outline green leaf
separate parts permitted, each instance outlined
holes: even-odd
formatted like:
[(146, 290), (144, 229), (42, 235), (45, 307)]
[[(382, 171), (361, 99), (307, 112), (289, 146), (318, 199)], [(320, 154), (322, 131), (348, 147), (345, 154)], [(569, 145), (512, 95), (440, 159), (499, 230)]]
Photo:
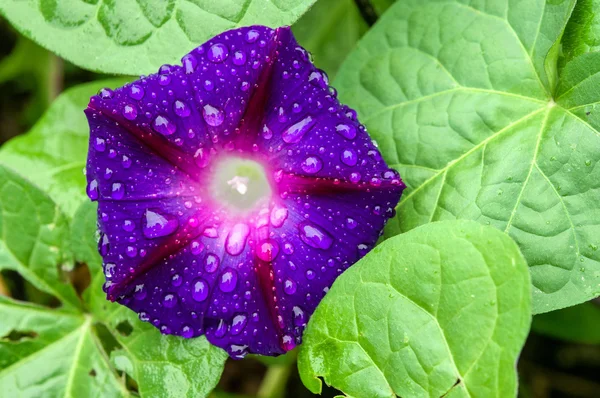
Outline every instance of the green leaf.
[(69, 232), (67, 219), (49, 197), (24, 179), (4, 166), (0, 166), (0, 270), (12, 270), (17, 272), (37, 288), (58, 298), (65, 307), (79, 307), (79, 301), (74, 290), (63, 275), (63, 268), (70, 267), (70, 255), (66, 241)]
[[(408, 187), (386, 232), (388, 237), (432, 221), (450, 219), (472, 219), (507, 232), (520, 245), (532, 275), (534, 313), (546, 312), (586, 301), (600, 294), (600, 179), (600, 123), (592, 123), (585, 107), (569, 109), (566, 93), (557, 105), (553, 99), (557, 44), (573, 5), (573, 1), (531, 2), (509, 3), (505, 1), (486, 2), (473, 7), (453, 1), (409, 0), (395, 3), (365, 37), (343, 65), (336, 80), (341, 99), (356, 109), (388, 163), (399, 170)], [(593, 100), (592, 85), (586, 85), (573, 103)], [(567, 80), (565, 71), (556, 91), (563, 92)]]
[(102, 259), (98, 252), (97, 239), (96, 241), (97, 231), (97, 202), (84, 201), (81, 205), (73, 218), (71, 229), (70, 238), (71, 248), (76, 262), (87, 264), (91, 276), (96, 275), (102, 270)]
[(576, 343), (593, 344), (600, 344), (600, 307), (596, 304), (589, 302), (579, 305), (548, 313), (535, 316), (532, 323), (532, 331), (555, 338), (571, 341)]
[(113, 79), (81, 85), (67, 91), (57, 98), (46, 113), (28, 133), (11, 139), (0, 148), (0, 163), (8, 166), (27, 178), (48, 194), (61, 208), (67, 215), (72, 216), (82, 201), (86, 199), (84, 170), (87, 154), (89, 131), (88, 123), (83, 112), (92, 96), (102, 87), (116, 87), (126, 83), (126, 79)]
[(465, 220), (433, 223), (385, 241), (338, 278), (311, 318), (303, 337), (298, 366), (303, 383), (315, 394), (321, 391), (320, 376), (327, 383), (353, 397), (502, 397), (515, 396), (517, 384), (515, 363), (530, 326), (530, 284), (526, 263), (517, 246), (508, 236), (493, 228)]
[(326, 71), (330, 78), (333, 78), (344, 59), (348, 55), (360, 38), (367, 30), (367, 25), (362, 18), (353, 0), (319, 0), (300, 20), (293, 25), (292, 29), (300, 45), (304, 47), (312, 54), (315, 64), (320, 68)]
[(101, 347), (93, 334), (91, 318), (80, 314), (54, 310), (15, 301), (0, 296), (0, 316), (2, 320), (0, 327), (0, 383), (3, 395), (9, 397), (38, 397), (42, 396), (55, 397), (86, 397), (90, 396), (119, 397), (128, 395), (104, 357)]
[(566, 28), (562, 42), (562, 53), (559, 60), (559, 66), (563, 67), (571, 60), (582, 54), (600, 51), (600, 0), (578, 0), (571, 17)]
[(293, 24), (316, 0), (109, 0), (3, 0), (0, 4), (0, 12), (24, 35), (80, 67), (106, 73), (135, 75), (155, 73), (162, 64), (178, 62), (183, 55), (217, 34), (237, 27), (258, 24), (274, 27)]
[(224, 350), (210, 344), (204, 336), (188, 339), (170, 335), (163, 335), (153, 326), (139, 320), (136, 314), (127, 308), (118, 304), (108, 302), (101, 286), (105, 276), (99, 272), (88, 290), (87, 295), (91, 310), (95, 318), (103, 323), (122, 348), (111, 352), (111, 361), (117, 369), (123, 371), (137, 381), (140, 395), (150, 397), (159, 395), (166, 397), (205, 397), (214, 389), (221, 375), (227, 355)]

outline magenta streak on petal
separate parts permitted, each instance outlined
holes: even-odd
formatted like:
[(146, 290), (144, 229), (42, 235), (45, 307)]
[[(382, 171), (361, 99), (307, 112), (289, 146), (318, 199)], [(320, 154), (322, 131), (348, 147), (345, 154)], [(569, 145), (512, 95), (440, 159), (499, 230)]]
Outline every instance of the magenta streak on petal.
[(297, 175), (289, 173), (283, 173), (278, 186), (280, 192), (286, 192), (289, 194), (337, 194), (347, 192), (365, 192), (381, 190), (394, 190), (401, 191), (405, 188), (405, 184), (400, 178), (386, 179), (381, 179), (378, 183), (364, 182), (354, 183), (347, 181), (336, 179)]
[(193, 158), (173, 146), (163, 138), (157, 134), (150, 134), (142, 130), (125, 118), (119, 118), (94, 106), (96, 100), (93, 96), (85, 112), (91, 118), (92, 112), (96, 112), (100, 113), (107, 118), (115, 121), (127, 129), (126, 130), (142, 144), (158, 155), (183, 171), (191, 178), (196, 181), (200, 180), (201, 171), (196, 166)]

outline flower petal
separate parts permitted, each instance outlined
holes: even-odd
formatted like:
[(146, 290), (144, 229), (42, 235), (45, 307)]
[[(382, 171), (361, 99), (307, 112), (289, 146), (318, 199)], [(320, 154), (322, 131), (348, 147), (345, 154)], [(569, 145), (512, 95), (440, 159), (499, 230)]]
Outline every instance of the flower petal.
[[(282, 354), (300, 343), (305, 323), (337, 276), (374, 246), (404, 187), (396, 172), (389, 169), (352, 110), (338, 103), (334, 90), (328, 87), (326, 75), (312, 65), (305, 50), (297, 45), (289, 28), (270, 29), (256, 26), (225, 32), (184, 56), (181, 66), (163, 66), (157, 75), (148, 76), (113, 92), (105, 89), (91, 99), (87, 114), (91, 130), (87, 172), (89, 197), (99, 202), (100, 252), (103, 256), (107, 298), (123, 303), (164, 332), (189, 337), (205, 334), (211, 342), (227, 350), (232, 357), (241, 358), (248, 352), (271, 355)], [(215, 171), (215, 160), (232, 155), (250, 158), (265, 166), (273, 195), (244, 216), (234, 213), (213, 197), (210, 181)]]

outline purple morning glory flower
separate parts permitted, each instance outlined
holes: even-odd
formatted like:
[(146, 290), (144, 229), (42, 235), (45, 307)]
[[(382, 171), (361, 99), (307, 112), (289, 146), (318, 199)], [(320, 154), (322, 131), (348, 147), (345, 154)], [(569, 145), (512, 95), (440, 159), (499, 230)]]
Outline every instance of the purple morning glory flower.
[(105, 89), (92, 98), (86, 111), (91, 131), (87, 168), (88, 196), (99, 203), (99, 245), (106, 281), (104, 288), (109, 299), (129, 307), (166, 334), (176, 334), (187, 338), (205, 334), (210, 342), (225, 349), (235, 359), (250, 353), (277, 355), (292, 349), (298, 344), (308, 319), (337, 276), (373, 248), (388, 218), (392, 216), (404, 186), (397, 173), (387, 167), (353, 110), (340, 104), (324, 73), (313, 66), (306, 51), (297, 44), (289, 28), (253, 26), (225, 32), (183, 57), (181, 66), (162, 66), (157, 74), (146, 77), (113, 91)]

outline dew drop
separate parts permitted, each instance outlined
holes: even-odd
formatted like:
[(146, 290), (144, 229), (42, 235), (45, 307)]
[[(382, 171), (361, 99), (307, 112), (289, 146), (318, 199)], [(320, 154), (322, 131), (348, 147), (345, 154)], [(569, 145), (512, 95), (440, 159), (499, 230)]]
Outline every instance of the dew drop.
[(289, 254), (287, 255), (293, 254), (294, 250), (294, 247), (292, 243), (288, 242), (287, 241), (284, 245), (283, 250), (285, 254)]
[(279, 247), (276, 241), (272, 240), (264, 240), (258, 244), (256, 251), (256, 256), (263, 261), (269, 262), (273, 260), (277, 255), (279, 251)]
[(137, 115), (137, 110), (135, 106), (130, 104), (128, 104), (124, 106), (122, 113), (125, 118), (129, 120), (132, 120), (136, 119)]
[(289, 295), (293, 295), (296, 291), (297, 290), (297, 286), (296, 282), (289, 278), (284, 281), (284, 292)]
[(126, 249), (126, 255), (131, 258), (132, 258), (136, 257), (138, 252), (137, 248), (136, 248), (132, 246), (128, 246)]
[(237, 278), (237, 272), (231, 268), (227, 268), (221, 275), (219, 283), (219, 287), (222, 292), (227, 293), (232, 292), (236, 288), (238, 276)]
[(290, 335), (283, 335), (281, 339), (281, 347), (285, 352), (293, 350), (296, 346), (296, 345), (292, 336)]
[(98, 95), (103, 99), (110, 99), (112, 98), (114, 93), (113, 90), (112, 90), (108, 88), (103, 88), (99, 90)]
[(98, 183), (96, 179), (90, 181), (86, 189), (88, 197), (93, 201), (98, 199), (99, 196), (98, 191)]
[(307, 117), (289, 127), (283, 131), (282, 136), (283, 141), (287, 143), (295, 143), (299, 142), (308, 131), (316, 124), (316, 120), (309, 116)]
[(177, 116), (182, 117), (187, 117), (190, 115), (191, 111), (189, 107), (185, 102), (178, 100), (177, 99), (174, 103), (174, 111)]
[(313, 270), (309, 269), (306, 272), (306, 278), (309, 280), (313, 280), (315, 276), (315, 272)]
[(152, 125), (154, 130), (159, 133), (166, 136), (171, 135), (176, 132), (176, 125), (172, 122), (165, 116), (159, 115), (154, 120)]
[(235, 225), (230, 232), (226, 240), (226, 245), (225, 243), (226, 250), (230, 255), (235, 256), (239, 255), (244, 249), (246, 244), (246, 240), (249, 234), (250, 230), (247, 224), (243, 223)]
[(356, 127), (352, 125), (344, 124), (338, 124), (336, 127), (336, 132), (341, 135), (345, 138), (349, 140), (355, 139), (356, 135)]
[(134, 84), (130, 86), (128, 94), (130, 98), (134, 99), (135, 100), (141, 100), (144, 96), (145, 93), (143, 88), (139, 85)]
[(204, 249), (204, 245), (202, 242), (195, 240), (191, 242), (191, 253), (194, 255), (199, 255)]
[(125, 193), (124, 183), (116, 182), (112, 184), (111, 191), (111, 197), (114, 199), (119, 200), (123, 198)]
[(242, 314), (238, 314), (240, 315), (237, 315), (233, 318), (232, 323), (230, 330), (231, 335), (237, 335), (241, 333), (245, 327), (247, 323), (247, 316)]
[(135, 228), (135, 223), (131, 220), (124, 220), (122, 227), (122, 229), (128, 232), (132, 232)]
[(292, 309), (293, 314), (293, 318), (295, 326), (300, 327), (301, 327), (305, 326), (306, 322), (306, 316), (304, 312), (300, 307), (296, 306), (295, 305)]
[(139, 300), (143, 300), (145, 299), (147, 295), (147, 291), (144, 284), (140, 284), (135, 286), (134, 297), (134, 299)]
[(220, 263), (220, 261), (219, 257), (212, 253), (209, 253), (206, 257), (204, 267), (206, 272), (211, 273), (215, 272), (219, 267)]
[(304, 222), (299, 225), (300, 237), (303, 242), (312, 247), (324, 250), (326, 250), (330, 248), (333, 242), (333, 238), (324, 230), (322, 228), (307, 222)]
[(192, 297), (195, 301), (200, 302), (204, 302), (207, 298), (209, 293), (209, 289), (208, 284), (204, 279), (198, 278), (193, 281), (192, 286)]
[(224, 61), (227, 57), (228, 55), (228, 50), (226, 46), (220, 43), (219, 43), (212, 45), (209, 49), (207, 53), (207, 57), (211, 62), (216, 63), (220, 63)]
[(127, 169), (131, 166), (132, 162), (130, 158), (128, 156), (124, 155), (122, 157), (122, 166), (126, 169)]
[(108, 253), (110, 249), (110, 243), (107, 235), (105, 234), (101, 234), (98, 244), (98, 249), (100, 253), (102, 256), (106, 256)]
[(302, 162), (301, 166), (303, 171), (309, 174), (314, 174), (321, 170), (323, 165), (321, 160), (318, 157), (314, 156), (309, 156)]
[(185, 324), (182, 328), (181, 332), (181, 336), (185, 338), (192, 338), (194, 335), (193, 330), (190, 326), (186, 325)]
[(203, 168), (207, 166), (209, 162), (209, 151), (205, 148), (199, 148), (194, 155), (194, 159), (197, 166), (201, 168)]
[(258, 31), (254, 30), (249, 30), (246, 34), (245, 39), (247, 43), (253, 43), (257, 41), (260, 36), (260, 34)]
[(356, 151), (352, 149), (345, 149), (347, 150), (343, 150), (341, 157), (341, 161), (345, 164), (349, 166), (354, 166), (356, 165), (358, 161), (358, 157)]
[(190, 74), (194, 72), (197, 66), (197, 60), (195, 56), (191, 54), (186, 54), (182, 59), (182, 63), (186, 74)]
[(175, 232), (179, 226), (178, 219), (173, 216), (162, 214), (157, 211), (147, 209), (144, 214), (143, 219), (143, 234), (148, 238), (156, 238), (169, 235)]
[(222, 124), (224, 120), (224, 112), (219, 109), (208, 104), (203, 107), (203, 117), (207, 124), (211, 126), (216, 127)]
[(178, 274), (174, 274), (171, 279), (171, 283), (174, 287), (178, 287), (182, 284), (183, 280), (183, 278)]
[(243, 65), (246, 61), (246, 56), (245, 52), (241, 51), (237, 51), (234, 53), (233, 62), (235, 65), (239, 66)]
[(176, 296), (172, 293), (167, 293), (163, 299), (163, 307), (168, 308), (174, 308), (177, 303), (177, 296)]
[(284, 223), (288, 216), (288, 212), (287, 208), (279, 206), (275, 206), (272, 210), (270, 216), (270, 221), (273, 226), (277, 228), (281, 227)]
[(349, 217), (346, 220), (346, 225), (348, 229), (352, 230), (356, 228), (358, 224), (355, 220)]
[(96, 151), (100, 152), (104, 152), (106, 148), (105, 138), (96, 137), (93, 142), (93, 146)]
[(265, 124), (262, 129), (262, 134), (263, 138), (267, 140), (272, 138), (273, 134), (272, 130)]

